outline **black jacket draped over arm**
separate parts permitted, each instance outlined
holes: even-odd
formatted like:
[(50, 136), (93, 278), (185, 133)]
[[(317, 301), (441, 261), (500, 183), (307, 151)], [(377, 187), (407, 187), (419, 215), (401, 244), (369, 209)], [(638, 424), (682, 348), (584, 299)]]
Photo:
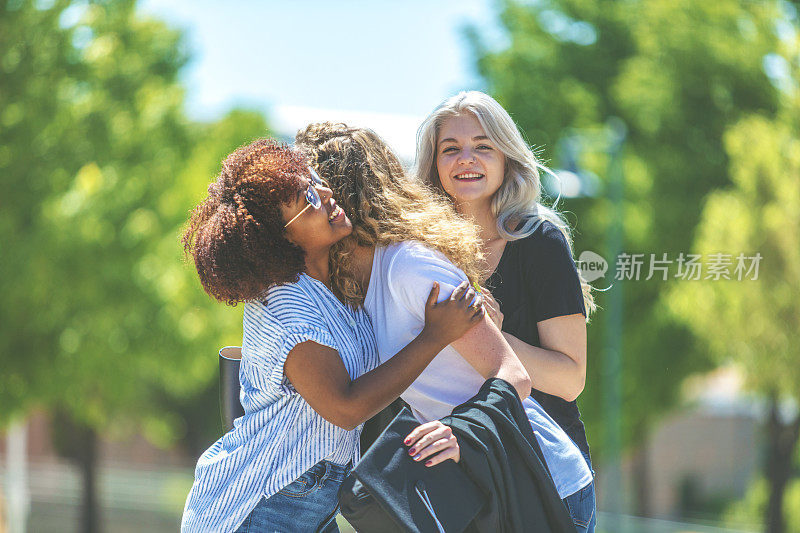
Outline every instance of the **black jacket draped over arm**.
[(467, 531), (494, 532), (543, 532), (574, 533), (575, 528), (563, 503), (560, 499), (529, 421), (514, 388), (503, 379), (493, 378), (486, 381), (476, 396), (454, 409), (452, 414), (442, 419), (443, 423), (451, 426), (458, 440), (461, 456), (459, 464), (484, 492), (489, 499)]

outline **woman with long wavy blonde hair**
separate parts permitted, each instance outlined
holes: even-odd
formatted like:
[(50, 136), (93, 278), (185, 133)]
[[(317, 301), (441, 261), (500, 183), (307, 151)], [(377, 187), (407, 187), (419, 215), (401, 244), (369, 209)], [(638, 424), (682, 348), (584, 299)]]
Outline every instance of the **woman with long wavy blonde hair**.
[(426, 187), (407, 179), (401, 164), (391, 150), (371, 129), (347, 128), (344, 124), (323, 123), (312, 124), (297, 134), (296, 140), (331, 186), (340, 205), (353, 223), (353, 233), (333, 248), (331, 254), (332, 281), (334, 289), (343, 299), (354, 306), (363, 305), (365, 290), (352, 270), (353, 251), (359, 247), (386, 246), (406, 241), (419, 241), (440, 252), (464, 272), (471, 283), (478, 283), (484, 277), (481, 245), (476, 226), (458, 216), (447, 202), (443, 202)]
[[(332, 287), (341, 297), (353, 305), (363, 305), (372, 322), (381, 362), (391, 358), (397, 347), (414, 336), (421, 326), (424, 297), (435, 282), (445, 290), (467, 279), (474, 282), (482, 279), (482, 243), (474, 225), (458, 216), (449, 204), (426, 187), (407, 178), (398, 159), (383, 141), (369, 129), (348, 127), (342, 124), (311, 124), (296, 135), (296, 143), (319, 173), (326, 176), (337, 200), (353, 224), (353, 233), (335, 246), (330, 255)], [(470, 399), (489, 377), (501, 377), (516, 389), (541, 448), (559, 495), (562, 499), (591, 483), (592, 475), (578, 448), (537, 402), (529, 397), (531, 381), (511, 347), (491, 320), (485, 316), (483, 321), (439, 353), (401, 397), (411, 408), (419, 421), (428, 422), (449, 415), (454, 407)]]
[[(444, 101), (425, 119), (418, 132), (416, 161), (413, 173), (417, 182), (428, 185), (453, 204), (459, 213), (479, 224), (486, 267), (491, 274), (486, 283), (494, 297), (486, 293), (487, 310), (531, 376), (534, 388), (532, 395), (572, 438), (590, 465), (589, 447), (576, 401), (585, 384), (587, 343), (586, 322), (595, 305), (590, 288), (574, 264), (569, 228), (558, 213), (541, 202), (540, 171), (551, 172), (538, 161), (510, 116), (500, 104), (483, 92), (463, 92)], [(592, 533), (595, 527), (595, 505), (594, 482), (566, 500), (578, 531)]]

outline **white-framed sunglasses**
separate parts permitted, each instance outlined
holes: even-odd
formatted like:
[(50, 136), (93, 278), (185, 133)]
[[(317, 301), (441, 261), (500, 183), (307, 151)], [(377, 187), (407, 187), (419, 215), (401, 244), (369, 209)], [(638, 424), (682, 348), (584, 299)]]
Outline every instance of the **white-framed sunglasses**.
[(308, 169), (310, 176), (310, 183), (305, 193), (305, 198), (308, 204), (296, 215), (284, 225), (284, 229), (293, 222), (305, 212), (309, 207), (313, 207), (315, 209), (319, 209), (322, 204), (322, 200), (316, 188), (318, 187), (327, 185), (319, 176), (314, 169), (309, 166)]

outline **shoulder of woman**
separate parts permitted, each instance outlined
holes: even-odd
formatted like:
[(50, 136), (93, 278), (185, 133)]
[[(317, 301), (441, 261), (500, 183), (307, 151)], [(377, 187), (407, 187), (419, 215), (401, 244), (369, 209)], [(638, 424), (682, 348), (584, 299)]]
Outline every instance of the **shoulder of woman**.
[(433, 281), (440, 282), (444, 291), (450, 284), (454, 287), (466, 279), (466, 275), (440, 252), (416, 241), (408, 241), (392, 245), (391, 249), (387, 249), (387, 255), (383, 267), (386, 282), (391, 290), (401, 287), (415, 292), (422, 291), (426, 297)]
[(423, 267), (433, 264), (451, 264), (449, 260), (441, 253), (418, 241), (403, 241), (386, 247), (384, 258), (384, 264), (386, 267), (407, 269), (414, 270), (419, 267)]
[(286, 324), (297, 321), (310, 320), (319, 321), (322, 314), (319, 308), (320, 304), (319, 299), (314, 294), (313, 282), (302, 274), (297, 282), (272, 286), (267, 291), (264, 299), (253, 302), (264, 307), (266, 311), (280, 321)]
[(519, 240), (523, 250), (538, 256), (542, 254), (550, 254), (562, 251), (571, 255), (568, 243), (562, 231), (554, 224), (547, 220), (543, 220), (532, 234), (524, 238)]
[(417, 241), (406, 241), (392, 245), (391, 256), (386, 264), (389, 270), (402, 273), (427, 272), (433, 270), (434, 272), (441, 271), (461, 272), (459, 268), (452, 263), (443, 253)]
[(409, 241), (393, 245), (386, 250), (387, 254), (386, 259), (383, 265), (384, 281), (390, 293), (418, 318), (424, 319), (424, 308), (425, 302), (434, 281), (440, 283), (440, 299), (449, 295), (456, 286), (467, 279), (465, 274), (442, 254), (418, 242)]
[(276, 305), (285, 300), (311, 300), (312, 298), (308, 288), (306, 278), (301, 274), (297, 282), (280, 284), (272, 286), (266, 291), (264, 299), (260, 301), (269, 307)]

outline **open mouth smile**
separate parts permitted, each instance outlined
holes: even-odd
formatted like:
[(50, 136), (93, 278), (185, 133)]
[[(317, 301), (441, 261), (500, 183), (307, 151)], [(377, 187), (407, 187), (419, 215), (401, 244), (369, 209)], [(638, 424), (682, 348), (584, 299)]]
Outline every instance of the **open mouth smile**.
[(468, 172), (454, 175), (454, 179), (460, 181), (476, 181), (483, 178), (484, 176), (483, 174), (471, 172)]
[(331, 223), (338, 220), (344, 216), (343, 210), (337, 205), (336, 205), (331, 213), (328, 218), (329, 223)]

